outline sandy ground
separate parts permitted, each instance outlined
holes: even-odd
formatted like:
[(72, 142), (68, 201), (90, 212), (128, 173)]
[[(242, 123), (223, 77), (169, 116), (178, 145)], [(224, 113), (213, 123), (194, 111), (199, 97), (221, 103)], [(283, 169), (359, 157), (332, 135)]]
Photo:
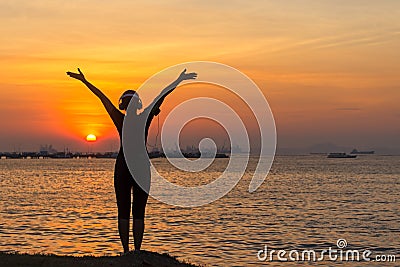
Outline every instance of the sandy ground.
[(197, 266), (187, 263), (181, 262), (166, 254), (159, 254), (154, 252), (142, 251), (138, 254), (130, 253), (128, 255), (120, 256), (105, 256), (99, 257), (87, 256), (81, 257), (35, 254), (36, 255), (13, 253), (6, 253), (0, 252), (0, 266), (14, 267), (18, 266), (31, 267), (48, 267), (53, 266), (58, 267), (77, 266), (75, 267), (86, 266), (92, 267), (103, 266), (146, 266), (163, 267), (161, 266), (170, 267), (177, 266), (182, 267), (184, 266), (193, 267)]

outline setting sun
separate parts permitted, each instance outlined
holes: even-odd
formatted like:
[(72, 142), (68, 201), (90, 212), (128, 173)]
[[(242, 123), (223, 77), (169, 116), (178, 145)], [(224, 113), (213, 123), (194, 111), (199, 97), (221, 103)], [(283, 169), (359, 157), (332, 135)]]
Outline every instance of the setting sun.
[(86, 140), (89, 142), (93, 142), (97, 140), (97, 137), (93, 134), (89, 134), (86, 136)]

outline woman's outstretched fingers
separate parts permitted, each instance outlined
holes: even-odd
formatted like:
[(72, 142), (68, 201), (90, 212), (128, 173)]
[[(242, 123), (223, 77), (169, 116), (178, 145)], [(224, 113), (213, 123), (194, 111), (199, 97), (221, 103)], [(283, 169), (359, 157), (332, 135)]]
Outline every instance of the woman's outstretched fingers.
[(187, 73), (188, 79), (196, 79), (197, 77), (197, 73), (189, 73), (188, 75)]
[(67, 73), (68, 76), (73, 77), (74, 73), (73, 73), (69, 71)]
[(186, 73), (186, 69), (181, 73), (179, 78), (182, 80), (195, 79), (197, 77), (197, 73)]
[(70, 76), (72, 78), (73, 78), (83, 81), (85, 80), (85, 78), (83, 74), (80, 70), (78, 67), (78, 69), (79, 73), (69, 72), (68, 70), (67, 75)]

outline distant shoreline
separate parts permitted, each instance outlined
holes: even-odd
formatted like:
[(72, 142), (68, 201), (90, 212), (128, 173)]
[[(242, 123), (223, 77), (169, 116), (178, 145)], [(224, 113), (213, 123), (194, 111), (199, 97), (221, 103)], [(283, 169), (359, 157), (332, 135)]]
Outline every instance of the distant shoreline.
[[(44, 154), (33, 152), (10, 153), (8, 152), (0, 152), (0, 159), (69, 159), (92, 158), (101, 158), (116, 159), (118, 155), (118, 152), (94, 153), (66, 153), (48, 154)], [(229, 155), (226, 153), (207, 154), (207, 153), (203, 154), (199, 152), (195, 153), (189, 152), (183, 152), (182, 154), (178, 154), (171, 157), (178, 158), (198, 158), (202, 157), (211, 158), (229, 158)], [(150, 152), (148, 155), (150, 159), (155, 158), (164, 158), (167, 156), (163, 153), (157, 152), (158, 153)]]
[[(0, 155), (0, 160), (6, 160), (4, 159), (11, 160), (18, 159), (22, 160), (33, 159), (51, 159), (49, 160), (58, 159), (116, 159), (116, 157), (104, 156), (88, 155), (84, 155), (69, 157), (64, 157), (42, 156), (8, 156)], [(274, 156), (282, 157), (299, 156), (322, 157), (326, 157), (328, 153), (312, 153), (308, 154), (277, 154)], [(360, 154), (359, 156), (363, 157), (384, 156), (400, 156), (400, 154), (381, 154), (375, 153), (377, 154)], [(199, 158), (199, 156), (184, 155), (186, 157), (172, 157), (175, 158)], [(223, 156), (218, 156), (214, 158), (229, 159), (229, 155)], [(161, 158), (165, 158), (165, 156), (153, 157), (150, 154), (149, 157), (150, 159)], [(258, 157), (258, 155), (254, 155), (250, 154), (249, 157)]]

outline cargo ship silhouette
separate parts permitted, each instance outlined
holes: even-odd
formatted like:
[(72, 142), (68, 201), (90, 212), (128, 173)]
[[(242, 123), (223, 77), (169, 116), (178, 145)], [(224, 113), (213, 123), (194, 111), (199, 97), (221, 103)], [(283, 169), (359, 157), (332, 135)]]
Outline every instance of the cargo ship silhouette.
[(374, 151), (358, 151), (357, 149), (353, 149), (350, 153), (351, 154), (373, 154), (376, 152)]
[(328, 158), (355, 158), (358, 156), (356, 155), (350, 155), (346, 153), (340, 152), (338, 153), (329, 153), (327, 157)]

